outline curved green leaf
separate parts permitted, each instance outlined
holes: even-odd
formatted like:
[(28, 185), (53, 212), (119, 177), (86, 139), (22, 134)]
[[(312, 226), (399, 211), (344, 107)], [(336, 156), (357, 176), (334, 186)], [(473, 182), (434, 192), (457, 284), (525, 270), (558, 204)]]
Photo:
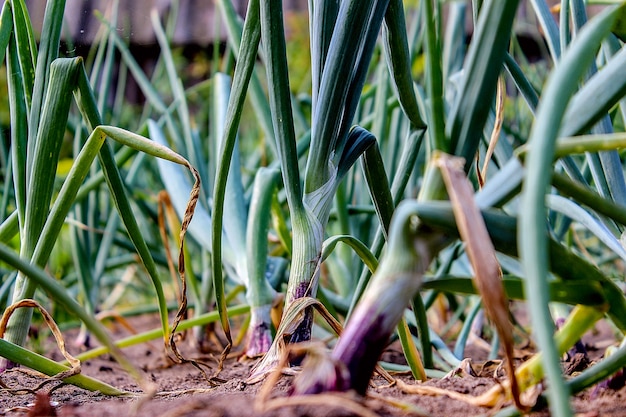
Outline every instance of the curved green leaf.
[(347, 235), (336, 235), (338, 236), (333, 236), (325, 240), (322, 247), (322, 261), (326, 259), (334, 249), (338, 242), (342, 242), (351, 247), (372, 273), (375, 271), (378, 265), (378, 261), (365, 244), (353, 236)]
[(545, 279), (548, 269), (548, 240), (545, 234), (545, 196), (550, 177), (545, 173), (551, 169), (555, 142), (567, 104), (578, 85), (578, 81), (593, 60), (600, 43), (610, 30), (618, 9), (612, 8), (589, 22), (572, 43), (553, 72), (547, 84), (537, 111), (537, 116), (529, 142), (530, 150), (526, 160), (527, 172), (523, 190), (523, 206), (520, 214), (519, 227), (520, 253), (527, 276), (526, 285), (528, 296), (532, 301), (531, 318), (535, 336), (542, 353), (542, 360), (550, 387), (551, 409), (556, 416), (570, 416), (569, 394), (562, 378), (557, 349), (552, 338), (554, 327), (548, 307), (549, 298)]
[(557, 195), (547, 195), (546, 205), (549, 209), (557, 211), (563, 214), (571, 219), (576, 221), (586, 228), (602, 241), (606, 245), (618, 256), (626, 261), (626, 251), (622, 246), (618, 240), (605, 225), (580, 206), (568, 199)]

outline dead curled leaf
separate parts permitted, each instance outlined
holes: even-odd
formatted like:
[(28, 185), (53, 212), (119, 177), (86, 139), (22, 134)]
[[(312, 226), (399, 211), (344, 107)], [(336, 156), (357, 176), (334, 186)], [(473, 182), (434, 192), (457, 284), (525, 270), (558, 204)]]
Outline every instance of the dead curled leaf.
[(37, 308), (40, 312), (45, 322), (50, 329), (54, 337), (61, 352), (70, 365), (70, 369), (54, 376), (53, 378), (57, 380), (61, 380), (81, 373), (81, 362), (73, 356), (67, 351), (65, 341), (61, 332), (51, 315), (47, 311), (47, 310), (36, 301), (32, 299), (23, 299), (7, 307), (0, 321), (0, 338), (4, 337), (4, 335), (9, 320), (12, 314), (19, 308)]
[[(411, 394), (435, 396), (446, 396), (452, 399), (464, 402), (471, 405), (479, 407), (488, 407), (494, 410), (501, 408), (509, 397), (510, 387), (508, 380), (494, 386), (481, 395), (475, 396), (437, 387), (426, 385), (420, 383), (410, 384), (400, 380), (395, 380), (399, 389), (406, 393)], [(542, 391), (541, 383), (531, 388), (524, 391), (519, 399), (525, 404), (535, 404), (537, 399)]]
[(258, 383), (275, 370), (284, 368), (288, 363), (280, 364), (285, 361), (285, 357), (289, 354), (287, 345), (283, 341), (290, 336), (299, 325), (303, 318), (305, 309), (311, 307), (316, 309), (328, 323), (338, 336), (342, 330), (342, 326), (325, 308), (317, 299), (310, 297), (302, 297), (295, 300), (288, 305), (283, 315), (283, 318), (277, 330), (275, 337), (278, 342), (265, 355), (265, 357), (254, 366), (249, 377), (246, 382), (248, 384)]

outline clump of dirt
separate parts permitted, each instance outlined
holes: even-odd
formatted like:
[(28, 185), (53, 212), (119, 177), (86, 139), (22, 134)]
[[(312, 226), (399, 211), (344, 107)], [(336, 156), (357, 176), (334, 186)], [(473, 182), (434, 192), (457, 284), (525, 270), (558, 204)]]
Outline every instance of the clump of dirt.
[[(41, 377), (23, 369), (10, 370), (1, 376), (6, 388), (0, 390), (0, 416), (19, 416), (40, 417), (53, 415), (50, 408), (42, 407), (42, 401), (48, 400), (57, 416), (65, 417), (85, 417), (90, 416), (113, 417), (129, 416), (146, 417), (162, 416), (167, 417), (193, 416), (202, 417), (284, 417), (288, 416), (333, 417), (363, 415), (395, 417), (408, 415), (447, 416), (462, 415), (466, 417), (490, 414), (495, 410), (475, 406), (444, 395), (422, 395), (408, 394), (379, 377), (375, 377), (366, 398), (341, 395), (312, 396), (304, 398), (287, 397), (293, 376), (283, 376), (272, 390), (269, 401), (260, 402), (262, 384), (248, 385), (246, 381), (254, 361), (239, 361), (235, 353), (226, 362), (217, 383), (207, 381), (200, 371), (189, 364), (167, 366), (160, 343), (151, 343), (124, 349), (124, 353), (139, 367), (156, 387), (156, 394), (150, 398), (141, 393), (138, 385), (110, 357), (101, 357), (83, 362), (82, 372), (124, 390), (138, 394), (129, 398), (113, 398), (53, 381), (42, 388), (35, 408), (36, 393), (29, 390), (43, 382)], [(626, 388), (617, 389), (589, 389), (574, 398), (571, 403), (577, 414), (588, 417), (597, 416), (626, 416)], [(499, 383), (491, 370), (480, 373), (483, 368), (475, 365), (473, 369), (478, 369), (478, 376), (470, 376), (465, 373), (445, 378), (428, 380), (424, 385), (476, 396)], [(593, 351), (594, 347), (607, 345), (606, 333), (589, 334), (585, 343), (590, 348), (592, 360), (600, 355), (600, 349)], [(393, 346), (385, 355), (385, 359), (399, 359), (398, 348)], [(410, 375), (398, 374), (393, 375), (409, 384), (416, 383)], [(550, 415), (546, 409), (529, 414), (536, 417)], [(201, 358), (206, 362), (216, 362), (211, 355)], [(152, 320), (140, 320), (142, 327)]]

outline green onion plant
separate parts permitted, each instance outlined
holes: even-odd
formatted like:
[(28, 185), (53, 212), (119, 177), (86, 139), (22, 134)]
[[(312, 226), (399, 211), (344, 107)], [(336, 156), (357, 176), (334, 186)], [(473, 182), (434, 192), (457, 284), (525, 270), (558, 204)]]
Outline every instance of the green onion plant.
[[(83, 294), (84, 306), (78, 306), (70, 293), (61, 288), (40, 269), (46, 265), (69, 213), (77, 200), (97, 198), (88, 194), (89, 182), (83, 184), (90, 172), (95, 158), (99, 156), (100, 172), (91, 175), (92, 179), (106, 182), (109, 192), (111, 207), (115, 207), (142, 262), (152, 281), (160, 314), (162, 335), (167, 341), (170, 333), (167, 302), (156, 264), (133, 211), (109, 138), (125, 147), (184, 165), (191, 170), (196, 181), (188, 208), (188, 217), (193, 213), (199, 181), (197, 172), (188, 161), (164, 146), (158, 145), (142, 136), (117, 127), (104, 125), (82, 58), (58, 58), (60, 30), (65, 6), (64, 0), (47, 3), (41, 39), (37, 50), (25, 3), (18, 1), (3, 3), (1, 29), (3, 44), (0, 49), (6, 52), (7, 68), (13, 77), (9, 80), (9, 99), (11, 118), (11, 145), (12, 163), (20, 167), (13, 174), (14, 214), (3, 220), (3, 260), (19, 271), (13, 285), (12, 303), (33, 297), (37, 287), (43, 285), (46, 292), (72, 316), (81, 320), (89, 331), (108, 347), (124, 367), (139, 378), (139, 373), (121, 354), (96, 320), (93, 293), (98, 281), (90, 276), (79, 259), (78, 277)], [(56, 186), (60, 155), (72, 102), (76, 103), (84, 125), (76, 124), (76, 155), (59, 190)], [(23, 308), (16, 311), (9, 320), (4, 340), (10, 345), (24, 345), (30, 324), (32, 310)], [(73, 245), (77, 255), (85, 256), (90, 244), (83, 241)], [(19, 240), (19, 255), (4, 244), (16, 235)], [(14, 365), (15, 356), (3, 356), (3, 369)], [(102, 253), (95, 269), (103, 270)], [(106, 250), (108, 244), (100, 242), (98, 249)], [(89, 215), (98, 215), (93, 209)]]

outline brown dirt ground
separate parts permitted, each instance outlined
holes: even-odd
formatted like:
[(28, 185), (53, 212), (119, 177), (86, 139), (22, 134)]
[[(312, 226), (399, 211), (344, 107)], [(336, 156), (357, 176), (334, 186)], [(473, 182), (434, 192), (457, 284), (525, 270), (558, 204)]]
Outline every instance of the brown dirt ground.
[[(319, 397), (310, 404), (297, 403), (287, 397), (293, 376), (284, 376), (274, 388), (270, 397), (287, 399), (281, 406), (264, 412), (258, 410), (261, 384), (249, 385), (245, 382), (254, 361), (238, 361), (235, 354), (231, 355), (219, 376), (224, 381), (212, 387), (197, 369), (188, 364), (165, 367), (160, 341), (124, 349), (125, 353), (157, 387), (157, 396), (150, 398), (139, 395), (135, 398), (113, 398), (55, 382), (39, 391), (47, 394), (52, 386), (52, 391), (37, 402), (39, 406), (53, 403), (53, 407), (34, 408), (35, 394), (0, 389), (0, 416), (19, 416), (40, 417), (54, 415), (68, 417), (85, 417), (89, 416), (112, 417), (134, 416), (197, 417), (284, 417), (288, 416), (335, 417), (363, 415), (359, 409), (349, 407), (356, 403), (375, 415), (391, 417), (415, 415), (423, 415), (436, 417), (462, 415), (463, 417), (493, 415), (497, 410), (473, 406), (443, 395), (433, 396), (406, 394), (394, 386), (389, 386), (381, 377), (375, 377), (366, 399), (353, 399), (342, 397)], [(592, 388), (576, 396), (571, 403), (580, 417), (609, 416), (626, 416), (626, 388), (597, 390)], [(135, 392), (139, 391), (138, 385), (109, 357), (101, 357), (83, 362), (83, 373), (104, 381), (118, 388)], [(479, 395), (498, 382), (492, 377), (455, 376), (450, 378), (429, 380), (427, 385), (472, 395)], [(599, 331), (587, 335), (584, 341), (589, 350), (592, 360), (600, 357), (606, 346), (612, 342), (612, 335), (607, 326), (599, 326)], [(2, 381), (12, 389), (36, 387), (43, 379), (17, 369), (2, 375)], [(485, 353), (475, 346), (469, 346), (465, 354), (473, 359), (474, 369), (479, 369)], [(133, 321), (137, 329), (149, 328), (155, 318), (144, 318)], [(393, 345), (386, 353), (386, 361), (402, 356)], [(112, 330), (116, 338), (129, 334), (116, 326)], [(535, 417), (549, 416), (547, 409), (529, 414)], [(409, 383), (415, 383), (409, 375), (394, 375)], [(215, 358), (208, 354), (203, 360), (215, 364)], [(68, 344), (76, 332), (68, 332)], [(61, 358), (56, 353), (51, 355), (56, 360)], [(187, 352), (192, 350), (183, 344)]]

